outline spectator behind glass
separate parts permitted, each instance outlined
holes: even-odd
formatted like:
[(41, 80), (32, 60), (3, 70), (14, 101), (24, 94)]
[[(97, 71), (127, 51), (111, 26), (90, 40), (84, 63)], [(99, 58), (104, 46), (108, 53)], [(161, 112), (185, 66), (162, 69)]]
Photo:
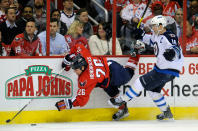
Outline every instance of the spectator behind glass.
[(73, 9), (74, 4), (73, 1), (74, 0), (63, 0), (63, 4), (64, 8), (62, 12), (61, 10), (61, 16), (60, 20), (66, 24), (67, 28), (68, 30), (70, 26), (71, 25), (75, 18), (76, 14)]
[(167, 22), (167, 26), (168, 24), (167, 28), (173, 30), (171, 31), (175, 33), (176, 32), (175, 29), (176, 31), (175, 21), (172, 17), (167, 15), (163, 15), (163, 4), (159, 1), (155, 1), (157, 2), (152, 3), (151, 8), (152, 14), (149, 16), (144, 18), (142, 22), (144, 26), (144, 29), (146, 33), (150, 33), (151, 32), (151, 28), (149, 26), (152, 18), (158, 15), (162, 15), (166, 18)]
[(175, 13), (175, 17), (174, 18), (176, 22), (175, 21), (176, 25), (176, 34), (178, 38), (182, 35), (183, 21), (183, 11), (181, 7), (180, 9), (178, 9)]
[(10, 7), (11, 7), (15, 8), (16, 12), (16, 18), (18, 19), (19, 18), (21, 14), (20, 5), (18, 2), (18, 0), (9, 0)]
[(176, 13), (177, 9), (181, 8), (177, 1), (165, 0), (161, 0), (162, 3), (164, 7), (163, 8), (163, 15), (168, 15), (172, 17), (176, 16), (175, 15), (175, 11)]
[(198, 29), (198, 1), (196, 0), (191, 0), (189, 10), (189, 14), (188, 18), (192, 24), (194, 28), (195, 26), (195, 29)]
[(34, 9), (33, 16), (36, 22), (37, 32), (37, 34), (45, 30), (46, 28), (46, 10), (44, 8), (44, 0), (34, 0), (34, 4), (33, 9)]
[(23, 8), (22, 15), (16, 22), (16, 25), (19, 26), (19, 27), (21, 31), (22, 34), (25, 30), (26, 25), (27, 21), (30, 21), (28, 20), (33, 19), (33, 7), (30, 6), (26, 6)]
[[(189, 21), (187, 21), (186, 26), (187, 26), (186, 33), (186, 50), (187, 54), (194, 54), (194, 53), (198, 54), (198, 31), (194, 30), (193, 29), (193, 28)], [(179, 42), (182, 44), (183, 37), (182, 36), (179, 38)]]
[[(138, 23), (146, 7), (146, 4), (142, 3), (141, 0), (134, 0), (129, 4), (127, 5), (122, 9), (120, 15), (121, 13), (121, 18), (124, 20), (128, 21), (129, 23), (133, 22)], [(151, 15), (151, 11), (149, 7), (146, 12), (144, 17), (146, 17), (150, 15)]]
[(80, 8), (82, 9), (79, 9), (76, 15), (77, 19), (78, 20), (84, 24), (83, 32), (82, 36), (86, 37), (88, 40), (90, 36), (93, 35), (93, 29), (91, 23), (89, 22), (88, 15), (88, 11), (84, 8)]
[(16, 57), (17, 56), (42, 56), (42, 45), (39, 39), (34, 33), (36, 29), (35, 20), (33, 19), (29, 19), (29, 21), (27, 21), (26, 26), (24, 33), (17, 35), (13, 41), (11, 46), (14, 51)]
[[(117, 37), (121, 37), (121, 33), (120, 32), (122, 25), (122, 19), (120, 14), (123, 7), (127, 7), (125, 5), (129, 4), (130, 3), (129, 0), (117, 0), (117, 5), (116, 12), (117, 10), (116, 17), (116, 22), (117, 20), (116, 25), (116, 35)], [(105, 0), (105, 7), (108, 11), (109, 16), (107, 17), (109, 18), (108, 21), (108, 22), (112, 23), (113, 13), (112, 14), (113, 10), (113, 0)]]
[(75, 44), (79, 43), (82, 44), (89, 50), (88, 42), (86, 38), (82, 36), (83, 30), (83, 23), (77, 20), (75, 20), (71, 25), (69, 29), (68, 30), (67, 35), (65, 35), (65, 38), (70, 47), (70, 50)]
[(0, 56), (2, 56), (3, 52), (2, 47), (3, 49), (2, 45), (1, 36), (1, 31), (0, 34)]
[[(95, 20), (101, 22), (105, 20), (104, 17), (105, 19), (105, 14), (103, 10), (93, 2), (90, 3), (94, 6), (94, 7), (97, 13), (97, 17), (96, 15)], [(99, 3), (97, 4), (100, 4), (103, 8), (104, 6), (105, 0), (96, 0), (95, 1)]]
[(63, 35), (65, 35), (67, 31), (67, 26), (65, 25), (66, 24), (61, 21), (60, 20), (60, 11), (58, 9), (54, 9), (54, 11), (53, 9), (50, 15), (51, 15), (51, 18), (53, 18), (57, 19), (60, 27), (58, 30), (58, 34), (59, 33)]
[(11, 51), (11, 45), (6, 45), (6, 44), (2, 42), (2, 35), (1, 34), (3, 33), (0, 32), (0, 56), (9, 56)]
[[(35, 0), (29, 0), (27, 4), (28, 5), (32, 6), (33, 8), (35, 1)], [(47, 8), (46, 0), (36, 0), (38, 1), (43, 1), (44, 5), (43, 9), (46, 10)], [(50, 10), (53, 11), (51, 10), (55, 9), (54, 3), (51, 1), (50, 4)], [(22, 1), (25, 2), (24, 0)]]
[(4, 22), (6, 19), (5, 10), (6, 12), (6, 10), (9, 6), (9, 0), (0, 0), (0, 23)]
[[(92, 55), (112, 55), (112, 29), (109, 23), (100, 23), (98, 26), (98, 30), (97, 35), (92, 35), (89, 40), (88, 45), (89, 43), (90, 50)], [(122, 52), (119, 41), (116, 38), (116, 55), (122, 55)]]
[[(50, 21), (50, 55), (57, 56), (64, 55), (69, 52), (69, 46), (66, 42), (64, 36), (57, 32), (59, 27), (58, 22), (58, 20), (56, 19), (51, 18)], [(42, 32), (37, 36), (39, 37), (42, 44), (42, 51), (43, 55), (46, 55), (46, 31)]]
[(16, 12), (14, 8), (9, 7), (5, 12), (6, 14), (7, 20), (4, 22), (0, 24), (0, 30), (2, 33), (2, 42), (6, 44), (6, 45), (10, 45), (16, 35), (18, 35), (21, 31), (19, 27), (15, 24), (16, 18)]

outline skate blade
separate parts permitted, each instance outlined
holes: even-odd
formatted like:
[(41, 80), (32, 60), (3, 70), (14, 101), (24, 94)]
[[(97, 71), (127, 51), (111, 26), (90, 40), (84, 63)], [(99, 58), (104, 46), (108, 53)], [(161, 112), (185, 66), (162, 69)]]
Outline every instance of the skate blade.
[(129, 116), (129, 113), (126, 114), (118, 119), (113, 119), (114, 121), (118, 121)]
[(163, 122), (174, 122), (175, 121), (174, 118), (167, 118), (160, 120), (161, 119), (157, 119), (158, 121)]
[(114, 105), (109, 101), (111, 100), (108, 100), (108, 104), (114, 108), (119, 108), (119, 106)]

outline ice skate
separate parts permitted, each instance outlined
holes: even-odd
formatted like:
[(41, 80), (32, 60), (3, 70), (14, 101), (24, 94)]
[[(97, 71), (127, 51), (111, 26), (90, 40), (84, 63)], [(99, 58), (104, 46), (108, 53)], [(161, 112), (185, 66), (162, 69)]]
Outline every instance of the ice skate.
[(110, 98), (108, 101), (109, 105), (110, 105), (115, 108), (119, 108), (120, 106), (124, 104), (125, 101), (122, 100), (122, 98)]
[(160, 114), (156, 116), (157, 120), (174, 120), (173, 115), (171, 112), (170, 107), (168, 106), (166, 111), (164, 111)]
[(119, 111), (112, 116), (113, 120), (117, 121), (128, 116), (129, 116), (128, 107), (127, 109), (127, 104), (125, 101), (124, 104), (121, 106), (124, 106), (124, 108), (119, 110)]

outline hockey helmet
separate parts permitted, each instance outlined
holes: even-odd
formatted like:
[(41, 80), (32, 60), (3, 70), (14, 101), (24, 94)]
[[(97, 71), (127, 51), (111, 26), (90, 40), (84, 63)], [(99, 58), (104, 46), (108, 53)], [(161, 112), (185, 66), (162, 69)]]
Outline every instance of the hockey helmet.
[(74, 58), (71, 65), (72, 69), (81, 69), (81, 71), (83, 66), (84, 66), (86, 70), (87, 65), (88, 65), (84, 57), (81, 56), (81, 54), (77, 54)]
[(156, 15), (158, 16), (153, 17), (151, 21), (151, 26), (154, 25), (160, 26), (161, 25), (164, 27), (166, 27), (167, 23), (167, 21), (165, 17), (161, 15)]

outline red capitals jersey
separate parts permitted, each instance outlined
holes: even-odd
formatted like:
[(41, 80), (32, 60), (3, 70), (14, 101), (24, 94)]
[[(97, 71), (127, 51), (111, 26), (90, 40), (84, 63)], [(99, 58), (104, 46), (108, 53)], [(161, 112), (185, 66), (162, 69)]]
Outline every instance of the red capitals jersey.
[(82, 44), (83, 45), (89, 50), (88, 42), (86, 38), (84, 37), (79, 37), (78, 39), (74, 39), (71, 35), (66, 35), (64, 36), (66, 41), (68, 44), (70, 48), (70, 49), (76, 44)]
[(1, 43), (2, 45), (2, 56), (9, 56), (11, 51), (11, 45), (7, 45), (3, 43)]
[[(198, 31), (195, 31), (194, 29), (192, 36), (188, 38), (187, 36), (186, 39), (187, 37), (186, 42), (186, 49), (187, 53), (191, 53), (190, 50), (191, 52), (191, 48), (196, 47), (194, 46), (198, 47)], [(179, 42), (180, 40), (180, 42), (182, 45), (182, 41), (183, 37), (180, 37)]]
[(27, 39), (24, 35), (24, 33), (17, 35), (13, 41), (11, 45), (11, 47), (12, 47), (14, 51), (16, 56), (41, 56), (42, 54), (42, 45), (39, 38), (37, 37), (34, 38), (36, 39), (33, 39), (31, 43), (28, 39), (28, 37)]
[(6, 17), (5, 12), (4, 14), (1, 10), (0, 13), (0, 23), (4, 23), (2, 22), (6, 21)]
[[(130, 1), (128, 0), (117, 0), (117, 9), (116, 7), (117, 12), (120, 12), (124, 6), (130, 3)], [(112, 11), (113, 7), (113, 0), (105, 0), (105, 7), (108, 11)]]
[(175, 15), (176, 10), (180, 8), (181, 8), (179, 4), (177, 3), (179, 2), (174, 1), (170, 1), (168, 4), (163, 6), (163, 15), (168, 15), (174, 17)]
[(103, 88), (107, 88), (109, 84), (109, 68), (107, 63), (107, 59), (104, 57), (94, 57), (90, 55), (86, 54), (82, 54), (82, 55), (86, 60), (88, 64), (87, 68), (82, 73), (78, 78), (78, 89), (76, 98), (73, 102), (73, 105), (74, 107), (79, 106), (81, 107), (87, 104), (88, 101), (91, 93), (94, 88), (97, 84), (101, 84), (105, 79), (106, 81), (106, 83), (102, 86), (99, 87)]

